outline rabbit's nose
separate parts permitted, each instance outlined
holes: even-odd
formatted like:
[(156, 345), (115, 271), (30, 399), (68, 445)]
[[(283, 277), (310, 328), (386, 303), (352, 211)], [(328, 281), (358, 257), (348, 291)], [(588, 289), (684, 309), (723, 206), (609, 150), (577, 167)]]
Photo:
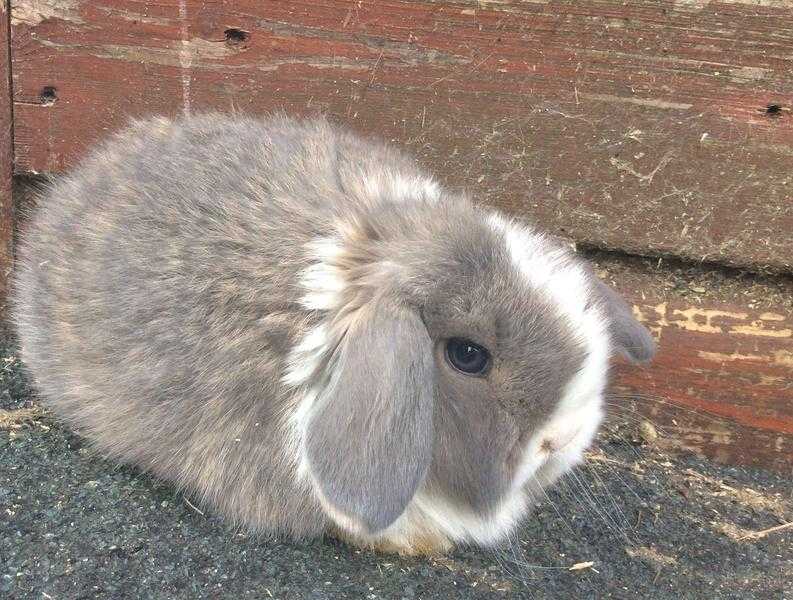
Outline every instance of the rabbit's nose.
[(560, 439), (553, 439), (549, 437), (544, 438), (540, 445), (540, 450), (549, 454), (561, 451), (576, 439), (581, 430), (581, 427), (577, 427), (571, 434), (566, 435)]

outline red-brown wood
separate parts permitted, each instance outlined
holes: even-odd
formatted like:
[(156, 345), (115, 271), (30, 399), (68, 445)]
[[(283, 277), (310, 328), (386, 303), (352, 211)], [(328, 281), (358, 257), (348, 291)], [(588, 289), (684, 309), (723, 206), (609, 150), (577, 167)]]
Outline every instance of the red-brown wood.
[(649, 368), (617, 367), (616, 388), (626, 388), (648, 398), (638, 400), (639, 409), (671, 431), (679, 445), (704, 452), (726, 462), (770, 466), (793, 473), (793, 316), (788, 312), (749, 309), (745, 306), (710, 303), (696, 305), (677, 300), (635, 304), (635, 313), (653, 332), (659, 344), (659, 353)]
[(569, 0), (476, 2), (472, 1), (216, 1), (64, 0), (60, 2), (13, 0), (13, 45), (17, 172), (66, 170), (101, 137), (134, 115), (212, 110), (262, 112), (282, 107), (294, 113), (325, 111), (363, 131), (380, 133), (408, 146), (451, 185), (466, 187), (476, 196), (588, 244), (636, 253), (667, 254), (752, 268), (785, 271), (793, 267), (793, 112), (793, 6), (783, 2)]
[(5, 313), (5, 302), (9, 278), (13, 264), (13, 237), (15, 212), (12, 194), (13, 154), (13, 129), (10, 60), (9, 16), (7, 0), (0, 0), (0, 314)]

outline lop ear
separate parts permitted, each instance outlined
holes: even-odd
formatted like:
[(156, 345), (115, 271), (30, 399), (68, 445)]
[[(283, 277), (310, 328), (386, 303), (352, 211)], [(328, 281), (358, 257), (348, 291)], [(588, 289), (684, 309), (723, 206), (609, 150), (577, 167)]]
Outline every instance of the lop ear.
[(339, 524), (357, 534), (373, 534), (389, 526), (403, 513), (426, 474), (432, 455), (434, 376), (431, 341), (421, 318), (409, 309), (381, 300), (359, 310), (331, 359), (331, 373), (326, 386), (318, 396), (307, 424), (305, 445), (309, 470), (324, 506)]
[(624, 357), (634, 363), (641, 363), (650, 361), (655, 353), (655, 342), (647, 329), (636, 320), (629, 305), (612, 289), (593, 275), (595, 282), (595, 291), (605, 309), (610, 324), (609, 329), (614, 346)]

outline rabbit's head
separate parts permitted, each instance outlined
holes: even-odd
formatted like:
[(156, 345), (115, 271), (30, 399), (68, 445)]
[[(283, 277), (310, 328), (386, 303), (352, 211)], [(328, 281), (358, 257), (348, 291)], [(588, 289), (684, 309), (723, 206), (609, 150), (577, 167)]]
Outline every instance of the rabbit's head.
[(578, 461), (599, 427), (610, 356), (618, 351), (634, 362), (651, 359), (655, 347), (647, 331), (634, 319), (628, 306), (594, 276), (593, 271), (564, 244), (458, 198), (448, 198), (431, 188), (424, 199), (410, 205), (386, 200), (360, 216), (339, 221), (336, 235), (315, 240), (306, 252), (312, 262), (302, 274), (303, 305), (320, 318), (292, 354), (285, 381), (302, 392), (292, 421), (300, 477), (307, 478), (329, 518), (344, 531), (366, 540), (411, 527), (410, 520), (427, 524), (449, 540), (491, 544), (509, 532), (528, 507), (531, 489), (547, 485)]

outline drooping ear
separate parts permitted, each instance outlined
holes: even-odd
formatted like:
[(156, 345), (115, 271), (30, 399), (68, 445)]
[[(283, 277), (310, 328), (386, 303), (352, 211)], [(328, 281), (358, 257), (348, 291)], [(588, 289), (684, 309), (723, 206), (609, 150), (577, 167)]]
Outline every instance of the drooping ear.
[(376, 300), (357, 312), (332, 358), (327, 385), (318, 395), (308, 421), (305, 436), (305, 449), (310, 473), (323, 504), (338, 523), (358, 534), (373, 534), (392, 524), (403, 512), (426, 475), (432, 454), (434, 375), (431, 341), (423, 323), (416, 312), (388, 301)]
[(636, 320), (629, 305), (616, 292), (593, 275), (595, 283), (595, 290), (605, 310), (610, 323), (609, 330), (613, 344), (622, 355), (633, 363), (641, 363), (650, 361), (655, 353), (655, 342), (647, 329)]

